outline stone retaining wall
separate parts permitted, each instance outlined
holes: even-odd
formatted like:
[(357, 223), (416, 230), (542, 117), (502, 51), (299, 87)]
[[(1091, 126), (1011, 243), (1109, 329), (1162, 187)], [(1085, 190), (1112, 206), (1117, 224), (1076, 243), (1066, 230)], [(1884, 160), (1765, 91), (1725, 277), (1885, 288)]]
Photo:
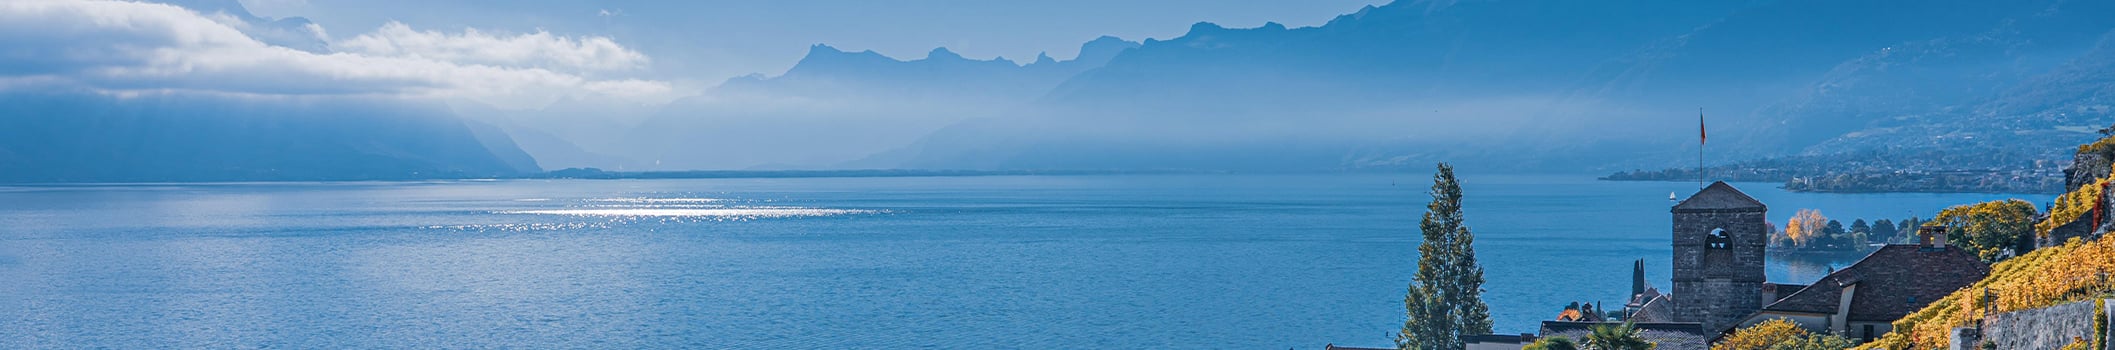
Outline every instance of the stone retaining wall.
[(1998, 349), (2047, 350), (2056, 350), (2072, 343), (2075, 338), (2090, 341), (2096, 338), (2095, 331), (2095, 301), (2089, 300), (2044, 308), (1999, 314), (1986, 320), (1983, 336), (1985, 342), (1994, 343)]

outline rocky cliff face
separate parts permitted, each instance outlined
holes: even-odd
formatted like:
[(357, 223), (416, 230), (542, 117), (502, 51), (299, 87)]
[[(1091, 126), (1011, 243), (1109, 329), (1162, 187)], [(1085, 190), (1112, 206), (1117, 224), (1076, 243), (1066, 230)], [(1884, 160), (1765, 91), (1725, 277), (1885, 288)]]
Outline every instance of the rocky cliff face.
[(2111, 171), (2111, 161), (2108, 155), (2098, 153), (2082, 152), (2074, 155), (2073, 164), (2065, 170), (2066, 190), (2075, 190), (2085, 185), (2109, 176)]

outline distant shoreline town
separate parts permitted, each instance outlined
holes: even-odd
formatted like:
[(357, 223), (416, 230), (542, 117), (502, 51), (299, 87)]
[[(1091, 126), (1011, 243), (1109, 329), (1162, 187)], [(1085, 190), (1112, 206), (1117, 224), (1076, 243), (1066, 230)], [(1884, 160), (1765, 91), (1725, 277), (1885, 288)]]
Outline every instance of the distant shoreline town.
[[(1774, 168), (1761, 168), (1737, 166), (1723, 166), (1711, 169), (1712, 177), (1737, 182), (1757, 182), (1782, 183), (1785, 190), (1796, 192), (1856, 193), (2006, 193), (2051, 194), (2062, 193), (2063, 172), (2049, 169), (1969, 169), (1935, 170), (1878, 169), (1813, 174)], [(1600, 178), (1609, 181), (1694, 181), (1699, 177), (1694, 169), (1667, 169), (1655, 171), (1640, 170), (1614, 173)]]

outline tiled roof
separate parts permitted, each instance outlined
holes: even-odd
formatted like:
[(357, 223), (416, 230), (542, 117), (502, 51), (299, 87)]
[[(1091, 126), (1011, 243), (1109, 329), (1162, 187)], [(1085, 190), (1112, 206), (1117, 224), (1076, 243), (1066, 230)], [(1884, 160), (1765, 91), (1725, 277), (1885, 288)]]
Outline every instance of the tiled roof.
[(1643, 292), (1632, 296), (1632, 298), (1626, 303), (1626, 307), (1630, 307), (1634, 308), (1641, 307), (1653, 299), (1661, 297), (1661, 293), (1654, 287), (1647, 287)]
[(1722, 181), (1712, 184), (1676, 205), (1672, 210), (1677, 212), (1694, 211), (1762, 211), (1767, 209), (1766, 205)]
[(1631, 316), (1630, 321), (1642, 323), (1659, 322), (1674, 322), (1673, 306), (1674, 300), (1668, 295), (1662, 295), (1657, 295), (1653, 298), (1647, 301)]
[(1989, 272), (1989, 266), (1977, 259), (1975, 255), (1958, 248), (1933, 248), (1916, 245), (1898, 244), (1885, 246), (1850, 266), (1830, 274), (1812, 284), (1764, 308), (1764, 312), (1786, 312), (1832, 314), (1836, 312), (1844, 286), (1857, 284), (1847, 319), (1855, 321), (1892, 321), (1918, 310), (1933, 301), (1984, 278)]
[(1764, 290), (1767, 293), (1775, 293), (1771, 296), (1771, 300), (1782, 300), (1790, 296), (1798, 291), (1807, 287), (1807, 285), (1778, 283), (1765, 283)]

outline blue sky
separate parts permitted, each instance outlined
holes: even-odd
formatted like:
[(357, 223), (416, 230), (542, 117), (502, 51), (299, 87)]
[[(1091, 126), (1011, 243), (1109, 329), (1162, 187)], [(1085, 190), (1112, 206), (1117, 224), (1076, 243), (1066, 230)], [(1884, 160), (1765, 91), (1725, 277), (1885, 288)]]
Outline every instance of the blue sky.
[(641, 0), (637, 1), (463, 0), (241, 0), (253, 13), (269, 17), (307, 17), (338, 35), (364, 33), (395, 20), (416, 29), (458, 32), (468, 27), (498, 33), (546, 30), (559, 35), (604, 36), (654, 58), (652, 69), (676, 79), (698, 79), (712, 82), (749, 73), (776, 74), (791, 66), (812, 44), (821, 43), (848, 50), (873, 50), (900, 59), (920, 58), (933, 48), (943, 46), (971, 58), (1004, 57), (1026, 62), (1042, 51), (1061, 59), (1075, 56), (1079, 44), (1104, 34), (1135, 40), (1178, 37), (1194, 22), (1207, 21), (1231, 27), (1251, 27), (1274, 21), (1296, 27), (1314, 25), (1381, 0), (1236, 1), (1213, 0), (1180, 0), (978, 1), (944, 0), (869, 1), (860, 0), (792, 1)]

